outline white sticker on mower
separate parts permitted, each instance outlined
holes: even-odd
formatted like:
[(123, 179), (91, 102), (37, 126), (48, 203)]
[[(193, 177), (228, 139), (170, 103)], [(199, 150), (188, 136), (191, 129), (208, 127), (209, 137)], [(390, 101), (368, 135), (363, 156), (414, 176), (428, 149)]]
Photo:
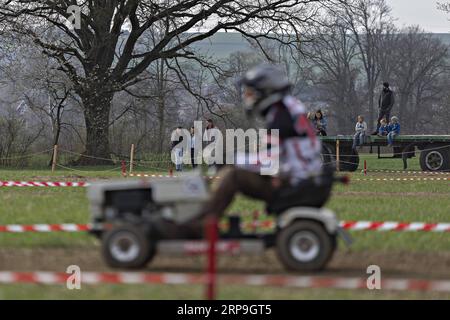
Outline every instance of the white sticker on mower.
[(198, 196), (203, 194), (203, 185), (201, 181), (197, 180), (187, 180), (184, 184), (184, 192), (185, 192), (189, 195), (194, 196)]

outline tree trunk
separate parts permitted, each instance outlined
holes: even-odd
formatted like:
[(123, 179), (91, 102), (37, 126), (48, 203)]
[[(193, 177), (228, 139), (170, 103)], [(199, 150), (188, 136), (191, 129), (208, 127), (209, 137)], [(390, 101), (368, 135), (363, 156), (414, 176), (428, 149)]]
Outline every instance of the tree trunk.
[(109, 145), (109, 122), (110, 112), (113, 95), (112, 93), (105, 93), (98, 90), (93, 90), (89, 93), (85, 93), (81, 96), (84, 107), (84, 113), (86, 129), (86, 141), (85, 152), (76, 162), (77, 165), (111, 165), (112, 163)]
[(165, 131), (164, 133), (165, 125), (165, 104), (162, 98), (158, 103), (158, 120), (159, 124), (158, 131), (159, 136), (158, 149), (158, 153), (161, 154), (163, 153), (164, 145), (164, 137)]
[(158, 149), (159, 155), (163, 153), (164, 146), (165, 126), (165, 103), (166, 105), (165, 96), (165, 82), (164, 73), (165, 59), (161, 59), (158, 65), (157, 74), (158, 72), (158, 111), (157, 118), (158, 116), (159, 126), (158, 130), (159, 138)]
[(375, 97), (374, 89), (371, 84), (370, 86), (369, 84), (369, 93), (368, 91), (369, 97), (369, 127), (371, 132), (375, 130), (377, 125), (377, 123), (374, 128), (374, 126), (375, 120), (376, 122), (375, 107), (374, 99)]
[(406, 94), (402, 92), (400, 95), (398, 112), (398, 116), (403, 125), (404, 128), (408, 127), (408, 121), (405, 121), (404, 114), (406, 114), (406, 111), (408, 103), (408, 98), (409, 94)]
[[(53, 122), (54, 123), (53, 126), (54, 135), (53, 146), (58, 145), (61, 131), (61, 112), (62, 106), (58, 104), (56, 118)], [(49, 163), (48, 166), (52, 166), (53, 162), (54, 153), (52, 152), (51, 158)]]

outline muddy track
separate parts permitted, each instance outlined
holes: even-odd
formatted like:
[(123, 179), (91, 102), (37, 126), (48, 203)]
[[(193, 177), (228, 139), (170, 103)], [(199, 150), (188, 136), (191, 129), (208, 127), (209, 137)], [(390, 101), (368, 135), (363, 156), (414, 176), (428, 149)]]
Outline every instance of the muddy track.
[[(368, 266), (374, 264), (380, 266), (384, 277), (405, 278), (446, 279), (450, 278), (450, 252), (420, 253), (398, 252), (350, 252), (341, 249), (335, 255), (326, 271), (319, 273), (324, 276), (338, 276), (367, 277), (366, 270)], [(64, 272), (69, 265), (77, 265), (86, 271), (111, 271), (102, 261), (99, 250), (91, 248), (62, 249), (38, 248), (40, 249), (2, 248), (0, 252), (0, 270), (17, 271), (51, 271)], [(271, 250), (260, 256), (227, 256), (219, 259), (219, 271), (223, 273), (256, 274), (285, 274), (286, 272), (277, 260), (275, 252)], [(205, 262), (203, 257), (178, 257), (159, 255), (153, 261), (144, 271), (149, 272), (200, 272), (204, 270)]]

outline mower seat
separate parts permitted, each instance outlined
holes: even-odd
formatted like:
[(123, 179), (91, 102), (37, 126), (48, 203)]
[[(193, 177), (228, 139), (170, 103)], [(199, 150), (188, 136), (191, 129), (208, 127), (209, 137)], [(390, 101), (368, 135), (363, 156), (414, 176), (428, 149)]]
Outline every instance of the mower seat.
[(324, 178), (307, 180), (296, 186), (288, 186), (282, 187), (274, 193), (273, 199), (267, 204), (266, 209), (268, 213), (272, 213), (278, 215), (290, 208), (295, 207), (307, 207), (322, 208), (329, 198), (331, 193), (333, 182), (333, 176)]

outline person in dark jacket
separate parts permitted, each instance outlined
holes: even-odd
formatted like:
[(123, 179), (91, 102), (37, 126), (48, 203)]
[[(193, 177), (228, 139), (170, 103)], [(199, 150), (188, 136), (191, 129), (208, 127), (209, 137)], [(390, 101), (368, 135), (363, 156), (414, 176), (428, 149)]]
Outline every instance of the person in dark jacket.
[(190, 145), (191, 151), (191, 164), (193, 169), (195, 169), (197, 166), (197, 162), (196, 160), (197, 156), (195, 148), (196, 142), (196, 134), (195, 127), (191, 127), (190, 131), (191, 135), (191, 147)]
[(376, 130), (373, 134), (373, 135), (377, 135), (378, 134), (381, 123), (380, 123), (383, 118), (388, 119), (390, 119), (390, 114), (395, 102), (395, 97), (394, 92), (390, 89), (390, 85), (388, 82), (384, 82), (383, 85), (383, 89), (380, 95), (378, 103), (379, 111), (379, 113), (377, 121), (377, 126)]

